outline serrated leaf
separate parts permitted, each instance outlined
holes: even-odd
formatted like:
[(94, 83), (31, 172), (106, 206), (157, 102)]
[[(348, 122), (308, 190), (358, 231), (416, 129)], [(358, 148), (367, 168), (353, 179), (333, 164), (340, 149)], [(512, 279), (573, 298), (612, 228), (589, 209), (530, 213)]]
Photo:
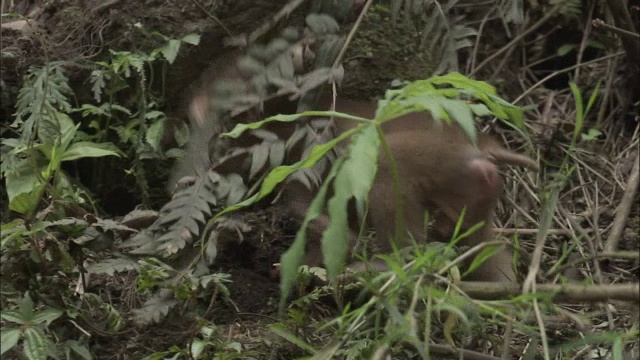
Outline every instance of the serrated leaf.
[(197, 45), (201, 42), (200, 41), (201, 38), (199, 34), (195, 34), (194, 33), (186, 35), (180, 40), (183, 42), (187, 43), (191, 45)]
[(28, 359), (37, 360), (46, 360), (48, 355), (51, 344), (46, 335), (40, 328), (34, 327), (27, 327), (24, 331), (24, 335), (23, 350)]
[(99, 103), (101, 102), (101, 97), (103, 89), (106, 85), (105, 78), (105, 74), (104, 70), (99, 69), (91, 71), (90, 80), (92, 84), (91, 88), (96, 102)]
[(172, 292), (166, 289), (162, 289), (150, 299), (145, 302), (142, 308), (133, 310), (135, 322), (141, 325), (145, 325), (159, 322), (161, 318), (167, 315), (171, 308), (172, 308), (179, 303), (174, 299)]
[(168, 41), (168, 42), (161, 50), (161, 52), (166, 60), (171, 64), (174, 62), (178, 54), (181, 45), (181, 41), (173, 39), (172, 39)]
[(124, 257), (119, 257), (115, 258), (109, 258), (97, 263), (89, 265), (86, 269), (88, 273), (95, 274), (104, 274), (112, 276), (116, 273), (134, 270), (138, 270), (139, 268), (138, 262), (130, 258)]

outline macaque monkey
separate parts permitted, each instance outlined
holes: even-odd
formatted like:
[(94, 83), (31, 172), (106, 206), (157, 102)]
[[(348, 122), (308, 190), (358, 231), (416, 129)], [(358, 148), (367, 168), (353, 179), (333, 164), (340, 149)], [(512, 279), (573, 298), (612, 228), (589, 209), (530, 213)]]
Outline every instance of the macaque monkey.
[[(396, 197), (389, 162), (383, 152), (379, 153), (377, 174), (370, 193), (369, 204), (369, 222), (376, 231), (377, 245), (382, 251), (391, 252), (393, 240), (399, 249), (411, 244), (408, 234), (418, 241), (426, 241), (424, 218), (425, 210), (436, 211), (434, 230), (438, 234), (430, 234), (430, 239), (435, 235), (445, 241), (450, 239), (455, 225), (464, 209), (463, 231), (481, 222), (485, 224), (469, 237), (461, 241), (459, 245), (475, 245), (491, 239), (494, 209), (502, 191), (502, 182), (497, 166), (501, 164), (512, 164), (537, 169), (537, 164), (529, 158), (506, 150), (488, 135), (478, 133), (477, 148), (458, 126), (444, 123), (436, 126), (427, 113), (412, 113), (390, 121), (383, 125), (386, 140), (396, 163), (400, 181), (399, 185), (404, 217), (404, 232), (408, 236), (398, 239), (392, 238), (395, 233)], [(511, 251), (503, 247), (496, 255), (489, 259), (468, 278), (472, 280), (493, 281), (516, 281), (515, 274), (511, 266)], [(324, 215), (309, 230), (310, 249), (306, 261), (310, 265), (318, 265), (322, 258), (318, 248), (322, 230), (329, 221)], [(346, 100), (337, 100), (335, 107), (337, 111), (370, 118), (374, 116), (376, 104)], [(304, 189), (293, 190), (290, 208), (302, 218), (306, 211), (304, 203), (310, 201), (311, 195), (304, 195)], [(353, 126), (353, 122), (336, 119), (337, 132), (342, 132)], [(378, 262), (374, 267), (381, 269)], [(363, 267), (354, 264), (355, 269)]]

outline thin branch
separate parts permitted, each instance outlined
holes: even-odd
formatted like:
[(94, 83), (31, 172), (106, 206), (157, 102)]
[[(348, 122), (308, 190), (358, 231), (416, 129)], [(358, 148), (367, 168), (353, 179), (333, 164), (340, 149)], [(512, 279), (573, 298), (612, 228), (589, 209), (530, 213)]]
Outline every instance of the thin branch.
[(613, 252), (617, 250), (618, 244), (626, 224), (632, 206), (638, 190), (639, 180), (640, 155), (637, 152), (633, 168), (630, 175), (623, 196), (617, 209), (612, 228), (606, 243), (604, 251), (607, 253)]
[[(577, 303), (586, 302), (590, 303), (601, 302), (607, 302), (613, 300), (627, 301), (636, 302), (640, 301), (640, 284), (636, 283), (629, 283), (627, 284), (587, 285), (583, 284), (536, 284), (537, 291), (535, 293), (539, 295), (551, 296), (554, 301), (559, 301)], [(466, 282), (464, 281), (459, 284), (459, 288), (472, 298), (489, 300), (494, 299), (503, 299), (521, 295), (520, 284), (489, 282)]]

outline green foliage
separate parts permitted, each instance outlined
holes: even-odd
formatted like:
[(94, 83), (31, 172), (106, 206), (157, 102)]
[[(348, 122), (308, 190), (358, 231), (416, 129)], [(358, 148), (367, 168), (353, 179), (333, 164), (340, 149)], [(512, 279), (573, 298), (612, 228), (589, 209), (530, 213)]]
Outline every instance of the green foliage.
[(22, 340), (22, 346), (23, 354), (29, 359), (46, 359), (53, 354), (55, 339), (48, 333), (47, 329), (53, 321), (59, 318), (64, 313), (60, 310), (49, 307), (40, 307), (36, 310), (35, 305), (27, 293), (23, 298), (18, 301), (18, 308), (4, 310), (0, 312), (0, 316), (6, 324), (12, 324), (13, 326), (7, 325), (3, 326), (1, 331), (2, 335), (2, 347), (0, 354), (3, 354), (18, 345), (19, 341)]
[[(158, 157), (160, 153), (159, 145), (165, 118), (163, 112), (152, 109), (158, 105), (149, 99), (144, 84), (140, 82), (139, 102), (142, 106), (134, 114), (124, 107), (112, 104), (114, 95), (130, 87), (126, 80), (134, 74), (138, 75), (140, 81), (145, 79), (144, 64), (156, 61), (162, 56), (172, 63), (179, 48), (169, 39), (169, 44), (149, 55), (132, 53), (125, 51), (111, 51), (112, 57), (111, 62), (98, 62), (90, 78), (95, 99), (99, 104), (105, 94), (109, 101), (98, 105), (84, 104), (74, 109), (69, 101), (72, 91), (65, 76), (63, 63), (52, 62), (40, 67), (30, 69), (18, 96), (16, 117), (11, 126), (18, 129), (19, 138), (2, 139), (3, 151), (2, 175), (5, 179), (10, 209), (23, 215), (32, 216), (44, 195), (70, 200), (77, 203), (88, 202), (87, 196), (81, 196), (69, 177), (61, 168), (61, 163), (90, 157), (123, 156), (123, 152), (107, 140), (110, 129), (119, 134), (121, 146), (134, 146), (136, 153), (136, 165), (139, 159)], [(89, 119), (89, 127), (96, 130), (95, 135), (89, 135), (79, 129), (81, 124), (76, 124), (68, 115), (77, 111), (84, 117)], [(124, 125), (111, 125), (120, 113), (132, 118)], [(177, 43), (197, 44), (198, 36), (188, 35)]]
[[(413, 248), (410, 256), (414, 260), (401, 267), (390, 266), (394, 269), (386, 273), (358, 274), (357, 283), (347, 285), (346, 289), (359, 288), (365, 289), (360, 299), (365, 299), (364, 303), (354, 307), (346, 306), (341, 314), (332, 319), (311, 325), (307, 318), (310, 307), (321, 296), (326, 296), (333, 291), (328, 286), (316, 289), (310, 294), (297, 299), (288, 307), (285, 322), (274, 324), (271, 329), (274, 333), (312, 355), (314, 360), (346, 357), (354, 359), (376, 358), (376, 354), (387, 354), (395, 358), (403, 358), (401, 354), (411, 357), (428, 358), (432, 326), (440, 326), (455, 314), (459, 322), (450, 328), (452, 336), (457, 339), (467, 336), (484, 337), (482, 328), (475, 326), (480, 314), (493, 314), (503, 321), (506, 317), (507, 304), (488, 305), (478, 308), (471, 300), (458, 294), (453, 283), (447, 283), (446, 279), (432, 276), (454, 259), (455, 253), (447, 250), (443, 244), (433, 243)], [(322, 348), (317, 349), (303, 339), (302, 334), (310, 331), (328, 336)], [(405, 261), (398, 254), (384, 257), (388, 263), (399, 264)], [(533, 331), (522, 327), (521, 331)], [(442, 290), (442, 285), (447, 286), (446, 290)]]
[[(167, 39), (167, 45), (149, 54), (113, 51), (109, 60), (81, 65), (93, 68), (89, 78), (94, 102), (73, 105), (76, 97), (67, 77), (70, 68), (67, 63), (54, 61), (29, 69), (18, 95), (15, 118), (11, 125), (12, 137), (3, 136), (1, 173), (8, 199), (7, 209), (14, 211), (11, 220), (1, 224), (2, 304), (18, 303), (16, 310), (8, 304), (2, 312), (2, 354), (22, 352), (28, 359), (63, 358), (93, 358), (87, 348), (82, 321), (90, 322), (92, 316), (104, 316), (106, 331), (120, 332), (126, 321), (114, 307), (84, 289), (86, 276), (82, 266), (89, 264), (86, 260), (108, 250), (126, 234), (137, 232), (125, 223), (98, 218), (88, 188), (95, 190), (108, 170), (103, 158), (128, 157), (134, 162), (134, 169), (141, 169), (142, 160), (177, 155), (163, 152), (159, 145), (166, 117), (159, 109), (161, 103), (151, 95), (146, 78), (150, 63), (174, 60), (180, 47)], [(79, 159), (96, 158), (94, 177), (83, 183), (67, 172), (65, 164), (77, 164)], [(138, 269), (139, 265), (131, 259), (120, 255), (107, 264), (93, 267), (95, 273), (112, 274), (116, 271)], [(223, 279), (199, 278), (197, 285), (223, 284)], [(115, 104), (115, 98), (127, 94), (135, 100), (133, 104)], [(189, 286), (175, 287), (183, 299), (192, 293), (189, 282)], [(195, 45), (199, 38), (195, 35), (188, 35), (178, 41)], [(75, 322), (52, 321), (59, 318), (73, 318)], [(14, 299), (20, 293), (25, 293), (24, 298)], [(137, 172), (141, 183), (147, 180)], [(75, 293), (69, 283), (77, 285)]]
[(113, 144), (106, 142), (83, 141), (82, 135), (78, 130), (79, 124), (75, 125), (66, 113), (72, 110), (68, 101), (70, 89), (60, 63), (52, 63), (40, 68), (32, 69), (19, 95), (17, 106), (16, 119), (12, 125), (19, 128), (20, 137), (3, 139), (3, 161), (1, 169), (4, 178), (9, 199), (9, 209), (31, 217), (39, 205), (43, 194), (63, 199), (68, 198), (79, 203), (86, 202), (71, 185), (71, 180), (61, 168), (62, 163), (89, 157), (118, 156), (121, 154)]
[(214, 325), (203, 325), (199, 330), (199, 334), (191, 340), (189, 346), (182, 348), (178, 346), (172, 346), (169, 350), (155, 353), (143, 358), (143, 360), (181, 359), (218, 359), (222, 360), (241, 359), (246, 359), (247, 357), (258, 356), (251, 351), (243, 351), (241, 344), (237, 342), (220, 340), (225, 337), (220, 335), (220, 331)]

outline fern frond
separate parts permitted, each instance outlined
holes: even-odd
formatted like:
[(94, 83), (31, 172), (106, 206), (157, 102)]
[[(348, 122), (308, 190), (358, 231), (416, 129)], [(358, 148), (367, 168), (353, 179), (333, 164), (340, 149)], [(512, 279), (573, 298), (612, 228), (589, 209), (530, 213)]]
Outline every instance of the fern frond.
[(200, 233), (201, 227), (206, 223), (207, 219), (211, 214), (211, 209), (218, 205), (218, 201), (216, 185), (221, 182), (224, 182), (224, 178), (214, 172), (209, 172), (203, 176), (198, 178), (193, 185), (177, 191), (174, 195), (172, 200), (163, 207), (160, 212), (160, 217), (156, 222), (155, 227), (167, 229), (166, 233), (159, 237), (156, 241), (158, 251), (162, 252), (164, 256), (169, 256), (176, 253), (194, 240)]
[(41, 67), (34, 67), (29, 70), (24, 84), (19, 91), (16, 107), (16, 118), (11, 126), (22, 126), (21, 139), (24, 141), (32, 138), (33, 132), (37, 130), (37, 127), (49, 124), (49, 128), (59, 128), (54, 115), (59, 112), (67, 113), (71, 111), (72, 107), (68, 100), (68, 96), (73, 93), (66, 77), (62, 62), (50, 62)]
[(133, 310), (134, 320), (138, 325), (144, 325), (159, 322), (163, 317), (167, 315), (170, 310), (178, 304), (178, 302), (173, 295), (173, 291), (166, 289), (162, 289), (154, 294), (150, 299), (145, 302), (141, 308)]

